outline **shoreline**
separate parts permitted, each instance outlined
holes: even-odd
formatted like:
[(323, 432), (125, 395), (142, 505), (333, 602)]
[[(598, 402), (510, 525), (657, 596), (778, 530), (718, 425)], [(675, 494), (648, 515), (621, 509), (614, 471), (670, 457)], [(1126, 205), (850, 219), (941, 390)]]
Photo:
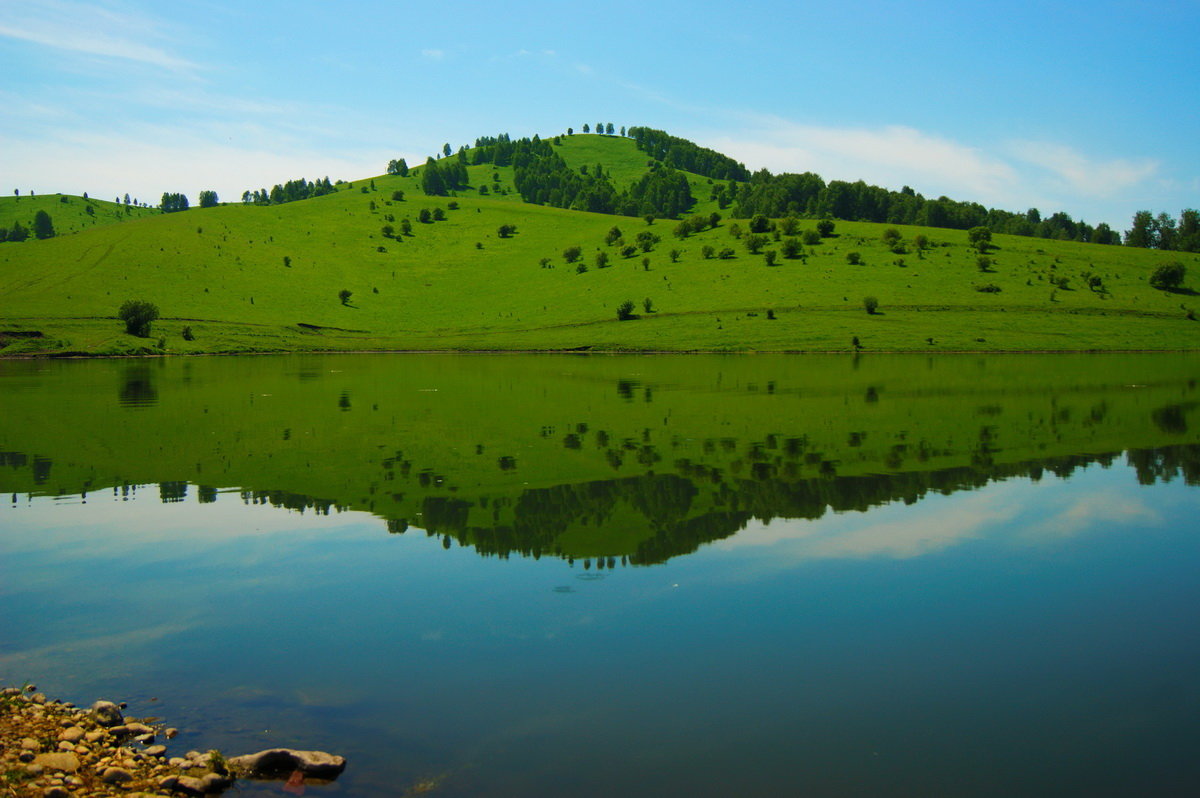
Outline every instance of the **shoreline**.
[(289, 785), (303, 790), (304, 780), (326, 782), (336, 778), (345, 769), (345, 759), (320, 752), (273, 749), (228, 759), (218, 750), (171, 755), (166, 744), (158, 742), (159, 735), (169, 741), (179, 733), (156, 719), (140, 720), (122, 715), (127, 705), (99, 699), (87, 709), (43, 695), (33, 684), (0, 688), (0, 783), (6, 795), (48, 798), (98, 798), (110, 796), (218, 795), (233, 786), (238, 779), (287, 779)]

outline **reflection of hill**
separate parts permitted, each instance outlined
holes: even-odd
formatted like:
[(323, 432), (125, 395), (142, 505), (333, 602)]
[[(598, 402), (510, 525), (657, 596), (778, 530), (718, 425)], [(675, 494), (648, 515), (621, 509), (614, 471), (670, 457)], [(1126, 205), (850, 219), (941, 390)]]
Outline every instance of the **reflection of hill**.
[[(999, 466), (849, 477), (834, 477), (792, 482), (771, 479), (739, 481), (716, 489), (712, 505), (725, 507), (690, 517), (686, 515), (698, 490), (689, 480), (669, 475), (586, 483), (526, 491), (518, 498), (515, 524), (477, 527), (467, 525), (470, 503), (461, 500), (445, 503), (432, 499), (426, 501), (425, 528), (428, 533), (452, 539), (485, 555), (580, 556), (558, 544), (561, 535), (576, 524), (599, 525), (610, 519), (621, 501), (640, 509), (649, 533), (632, 551), (612, 550), (596, 556), (621, 556), (630, 564), (653, 564), (694, 551), (704, 544), (736, 534), (752, 519), (817, 519), (829, 512), (863, 511), (892, 502), (915, 503), (930, 493), (946, 494), (983, 487), (990, 482), (1018, 477), (1039, 480), (1047, 473), (1064, 479), (1080, 468), (1096, 464), (1108, 467), (1118, 458), (1117, 453), (1091, 456), (1073, 456)], [(1126, 457), (1142, 485), (1183, 477), (1188, 485), (1200, 485), (1200, 445), (1183, 445), (1165, 448), (1127, 451)], [(392, 531), (405, 531), (393, 522)]]
[(1196, 476), (1199, 358), (1187, 355), (1037, 358), (815, 358), (313, 357), (213, 359), (157, 362), (3, 363), (0, 370), (5, 413), (0, 414), (0, 492), (68, 495), (155, 485), (162, 502), (231, 500), (231, 496), (301, 512), (367, 511), (387, 520), (393, 533), (415, 527), (486, 554), (624, 559), (637, 563), (659, 562), (735, 532), (753, 518), (809, 518), (980, 486), (997, 479), (1067, 473), (1087, 463), (1107, 464), (1126, 451), (1141, 480)]

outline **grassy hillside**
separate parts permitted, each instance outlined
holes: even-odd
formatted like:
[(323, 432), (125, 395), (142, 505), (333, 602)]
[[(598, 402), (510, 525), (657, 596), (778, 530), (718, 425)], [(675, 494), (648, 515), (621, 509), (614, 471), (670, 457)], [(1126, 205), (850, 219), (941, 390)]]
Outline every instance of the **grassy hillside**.
[[(745, 247), (746, 221), (725, 219), (716, 227), (680, 240), (671, 234), (677, 223), (592, 214), (524, 204), (512, 188), (512, 168), (481, 165), (469, 168), (473, 188), (448, 198), (423, 196), (418, 177), (375, 176), (323, 197), (276, 206), (231, 205), (134, 219), (48, 240), (0, 246), (0, 350), (3, 354), (80, 352), (99, 353), (386, 349), (625, 349), (739, 351), (848, 350), (855, 336), (866, 350), (997, 350), (1188, 349), (1200, 347), (1200, 324), (1187, 317), (1200, 301), (1191, 293), (1152, 289), (1147, 279), (1157, 266), (1178, 259), (1200, 275), (1200, 259), (1195, 255), (997, 235), (986, 273), (963, 231), (898, 227), (909, 253), (897, 256), (880, 238), (887, 226), (838, 221), (834, 236), (772, 265)], [(559, 152), (570, 165), (602, 162), (616, 181), (634, 179), (647, 160), (626, 138), (565, 136)], [(148, 340), (126, 335), (115, 313), (127, 298), (153, 301), (162, 312)], [(615, 225), (630, 245), (643, 230), (662, 237), (649, 253), (626, 258), (604, 236)], [(714, 211), (703, 177), (691, 176), (700, 213)], [(616, 309), (625, 299), (635, 303), (638, 318), (618, 322)], [(581, 247), (583, 274), (562, 256), (569, 246)], [(446, 220), (420, 224), (420, 210), (441, 210)], [(63, 209), (82, 208), (83, 199), (45, 199)], [(407, 217), (413, 234), (385, 237), (385, 224), (399, 230)], [(934, 244), (922, 253), (911, 244), (918, 233)], [(732, 250), (732, 258), (705, 257), (705, 248)], [(879, 313), (864, 313), (865, 296), (878, 298)], [(517, 225), (514, 236), (500, 238), (500, 225)], [(607, 269), (594, 266), (600, 251), (610, 257)], [(338, 300), (342, 289), (353, 292), (347, 305)], [(781, 249), (769, 236), (763, 252)]]
[(9, 229), (16, 221), (32, 232), (34, 217), (39, 210), (45, 210), (50, 216), (57, 235), (66, 235), (143, 217), (158, 215), (158, 210), (71, 195), (52, 194), (29, 196), (0, 196), (0, 229)]

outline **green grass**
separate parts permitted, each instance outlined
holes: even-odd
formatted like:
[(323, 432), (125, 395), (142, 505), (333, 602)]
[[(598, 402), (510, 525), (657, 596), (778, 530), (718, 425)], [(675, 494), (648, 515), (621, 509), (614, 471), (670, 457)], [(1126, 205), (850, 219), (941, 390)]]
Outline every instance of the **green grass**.
[[(1152, 289), (1147, 280), (1158, 264), (1178, 259), (1190, 267), (1192, 285), (1200, 284), (1200, 256), (997, 235), (991, 272), (980, 273), (964, 231), (900, 227), (906, 241), (923, 232), (936, 244), (925, 253), (893, 254), (879, 240), (885, 225), (838, 222), (836, 236), (806, 250), (805, 260), (779, 260), (771, 267), (731, 235), (736, 220), (680, 241), (672, 237), (673, 221), (660, 219), (650, 228), (662, 237), (644, 270), (641, 253), (628, 260), (603, 242), (606, 230), (618, 225), (629, 240), (647, 225), (640, 219), (590, 214), (524, 204), (511, 189), (512, 168), (471, 167), (471, 180), (490, 181), (495, 171), (509, 195), (481, 197), (474, 188), (449, 199), (423, 196), (417, 177), (379, 176), (358, 181), (331, 195), (279, 206), (228, 206), (134, 219), (48, 240), (0, 246), (0, 354), (83, 352), (94, 354), (376, 349), (593, 349), (688, 351), (844, 351), (856, 335), (865, 349), (876, 351), (976, 351), (1193, 349), (1200, 345), (1200, 323), (1187, 318), (1200, 297)], [(614, 175), (633, 175), (638, 154), (628, 139), (580, 135), (563, 138), (564, 158), (611, 164)], [(162, 312), (149, 340), (126, 336), (114, 315), (125, 299), (151, 300)], [(616, 307), (627, 298), (640, 307), (644, 298), (652, 299), (656, 311), (631, 321), (617, 322)], [(418, 224), (421, 208), (445, 207), (452, 199), (460, 204), (442, 223)], [(413, 236), (387, 240), (380, 229), (407, 217), (413, 222)], [(580, 245), (588, 272), (579, 275), (561, 254), (569, 246)], [(705, 245), (736, 251), (729, 260), (701, 257)], [(861, 300), (870, 294), (880, 300), (879, 314), (865, 314)], [(609, 253), (611, 267), (595, 270), (592, 259), (599, 250)], [(515, 237), (498, 238), (500, 224), (517, 224)], [(1088, 275), (1101, 276), (1103, 291), (1087, 287)], [(348, 307), (337, 300), (342, 288), (354, 292)], [(862, 253), (862, 265), (846, 263), (850, 251)], [(707, 197), (706, 180), (696, 177), (698, 196)], [(1000, 287), (999, 294), (975, 290), (986, 283)], [(389, 199), (396, 188), (406, 191), (403, 203)], [(180, 336), (187, 325), (196, 337), (190, 343)], [(1061, 277), (1069, 281), (1068, 290), (1051, 287)], [(676, 264), (667, 255), (673, 247), (682, 253)]]
[(0, 196), (0, 229), (10, 229), (14, 222), (18, 222), (30, 231), (31, 241), (34, 217), (39, 210), (45, 210), (50, 216), (57, 235), (67, 235), (119, 222), (159, 215), (158, 210), (71, 195), (53, 194), (29, 196)]

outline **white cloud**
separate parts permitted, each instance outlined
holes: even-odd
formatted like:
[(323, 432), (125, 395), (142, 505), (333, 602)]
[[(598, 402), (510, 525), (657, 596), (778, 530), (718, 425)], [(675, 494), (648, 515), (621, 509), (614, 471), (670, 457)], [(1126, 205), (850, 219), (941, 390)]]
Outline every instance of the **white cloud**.
[(1158, 162), (1149, 158), (1133, 159), (1116, 159), (1105, 161), (1090, 159), (1068, 146), (1046, 142), (1024, 141), (1014, 141), (1008, 146), (1013, 157), (1049, 172), (1062, 188), (1070, 191), (1107, 197), (1114, 196), (1156, 176), (1160, 166)]
[(708, 137), (705, 143), (742, 161), (752, 168), (767, 167), (773, 171), (816, 172), (826, 179), (857, 180), (893, 187), (909, 184), (933, 195), (948, 194), (963, 197), (1004, 197), (1020, 179), (1012, 166), (995, 156), (944, 137), (899, 125), (876, 127), (829, 127), (796, 123), (772, 117), (760, 118), (757, 130), (749, 129), (737, 135)]
[(167, 48), (170, 42), (161, 25), (148, 17), (125, 11), (119, 11), (94, 4), (69, 2), (65, 0), (42, 0), (38, 2), (6, 3), (0, 22), (0, 35), (81, 55), (130, 61), (178, 71), (194, 70), (198, 65), (170, 52)]
[(423, 57), (432, 60), (442, 60), (445, 56), (445, 52), (440, 49), (422, 49), (420, 52)]

